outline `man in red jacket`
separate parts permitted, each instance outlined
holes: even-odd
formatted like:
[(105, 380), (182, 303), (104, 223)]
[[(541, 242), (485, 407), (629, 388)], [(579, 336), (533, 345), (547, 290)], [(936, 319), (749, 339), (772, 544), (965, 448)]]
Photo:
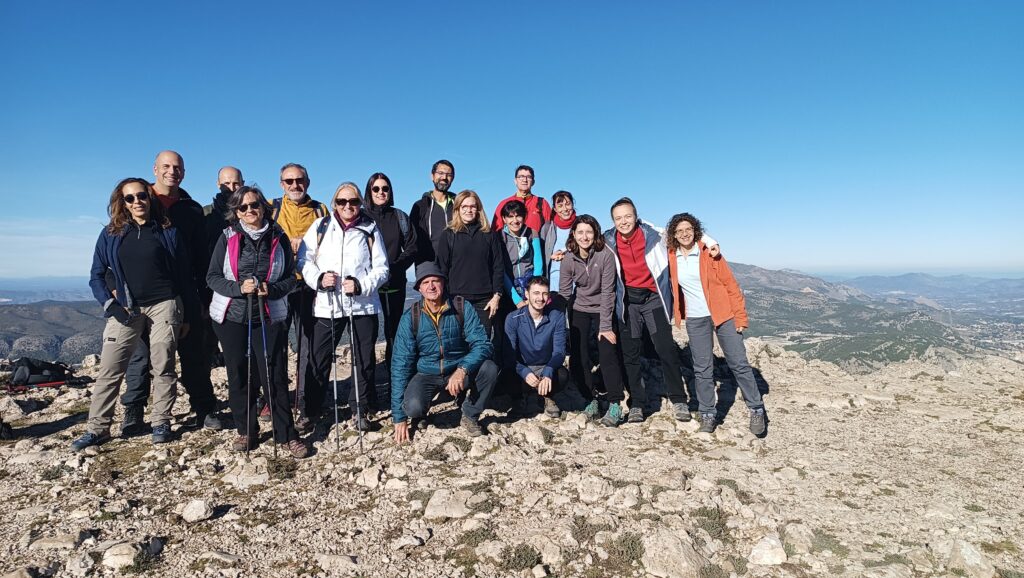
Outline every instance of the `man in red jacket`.
[(515, 184), (517, 190), (515, 194), (501, 201), (496, 208), (492, 224), (492, 230), (500, 231), (504, 224), (501, 214), (502, 209), (506, 203), (518, 199), (526, 205), (527, 213), (525, 220), (525, 225), (538, 234), (544, 224), (552, 220), (552, 210), (550, 204), (543, 198), (532, 194), (532, 188), (535, 183), (533, 168), (527, 165), (520, 165), (515, 172)]

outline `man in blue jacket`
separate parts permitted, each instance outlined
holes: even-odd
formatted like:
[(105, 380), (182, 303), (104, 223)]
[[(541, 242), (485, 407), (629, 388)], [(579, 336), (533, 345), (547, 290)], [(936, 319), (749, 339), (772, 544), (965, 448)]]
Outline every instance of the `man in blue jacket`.
[(564, 366), (566, 354), (566, 319), (564, 313), (549, 304), (549, 282), (544, 276), (533, 276), (526, 282), (527, 305), (507, 316), (505, 330), (510, 345), (506, 348), (506, 369), (513, 369), (526, 394), (517, 413), (525, 416), (534, 393), (544, 399), (544, 413), (550, 417), (559, 418), (562, 412), (552, 397), (568, 382), (568, 373)]
[(410, 420), (426, 417), (436, 394), (443, 388), (452, 398), (467, 393), (462, 409), (461, 425), (471, 437), (484, 434), (479, 418), (497, 381), (498, 368), (490, 358), (493, 352), (491, 343), (472, 306), (465, 306), (461, 298), (449, 299), (445, 294), (446, 279), (434, 262), (425, 262), (419, 266), (414, 287), (422, 295), (422, 300), (412, 305), (401, 317), (395, 340), (392, 367), (392, 415), (395, 426), (394, 438), (397, 444), (410, 440)]

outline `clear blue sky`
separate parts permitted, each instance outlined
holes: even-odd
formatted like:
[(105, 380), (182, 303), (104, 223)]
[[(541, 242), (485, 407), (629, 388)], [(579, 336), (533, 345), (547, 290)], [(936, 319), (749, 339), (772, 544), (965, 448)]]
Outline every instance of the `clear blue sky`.
[(278, 195), (278, 167), (293, 160), (309, 167), (314, 197), (326, 199), (342, 180), (363, 184), (370, 173), (381, 169), (393, 178), (399, 206), (407, 208), (430, 186), (429, 165), (443, 157), (457, 165), (453, 189), (476, 188), (488, 209), (513, 191), (513, 169), (522, 162), (536, 167), (538, 195), (566, 189), (607, 227), (609, 203), (625, 193), (636, 200), (642, 217), (662, 226), (673, 212), (689, 211), (701, 218), (732, 261), (821, 272), (1024, 272), (1024, 2), (847, 2), (387, 2), (291, 3), (239, 2), (0, 2), (0, 62), (3, 72), (0, 124), (0, 277), (86, 275), (108, 195), (120, 177), (152, 175), (152, 159), (161, 148), (179, 150), (186, 162), (185, 188), (204, 204), (214, 195), (217, 168), (232, 163), (271, 194)]

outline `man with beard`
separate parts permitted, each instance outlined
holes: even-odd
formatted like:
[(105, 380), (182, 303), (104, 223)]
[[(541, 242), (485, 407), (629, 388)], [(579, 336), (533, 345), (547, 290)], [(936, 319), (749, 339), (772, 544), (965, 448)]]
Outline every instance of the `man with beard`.
[(454, 180), (455, 172), (454, 167), (450, 161), (442, 159), (433, 164), (431, 174), (434, 187), (431, 191), (425, 192), (419, 200), (415, 202), (409, 213), (410, 219), (415, 228), (417, 239), (417, 248), (416, 265), (426, 262), (433, 262), (436, 257), (436, 244), (444, 230), (448, 225), (453, 215), (455, 194), (448, 192)]
[[(244, 185), (244, 179), (240, 170), (231, 166), (225, 166), (218, 171), (217, 183), (218, 191), (210, 204), (203, 207), (204, 211), (209, 254), (211, 255), (218, 239), (228, 225), (225, 217), (228, 210), (227, 202), (232, 193)], [(205, 340), (206, 351), (209, 358), (211, 367), (223, 367), (223, 358), (219, 351), (217, 338), (213, 331), (211, 319), (207, 318), (204, 327), (206, 331)], [(204, 306), (208, 307), (212, 297), (212, 291), (204, 286), (200, 291)]]
[[(205, 277), (209, 262), (209, 248), (203, 207), (179, 186), (186, 174), (183, 159), (177, 152), (166, 150), (157, 154), (153, 169), (155, 180), (153, 184), (157, 199), (162, 205), (172, 224), (187, 247), (192, 269), (192, 286), (181, 289), (199, 294), (201, 289), (206, 287)], [(217, 403), (210, 378), (209, 360), (204, 342), (205, 308), (183, 320), (191, 329), (178, 338), (177, 349), (181, 367), (180, 379), (186, 390), (194, 417), (186, 426), (193, 428), (222, 429), (221, 421), (216, 415)], [(125, 375), (126, 389), (121, 400), (126, 409), (122, 429), (123, 435), (136, 435), (144, 431), (143, 412), (150, 388), (150, 359), (148, 342), (143, 340), (133, 355)]]
[[(274, 200), (271, 217), (284, 230), (290, 241), (294, 254), (298, 254), (303, 237), (314, 222), (328, 214), (328, 209), (321, 203), (312, 199), (308, 193), (310, 182), (306, 168), (299, 163), (287, 163), (280, 169), (280, 180), (283, 196)], [(302, 400), (304, 396), (305, 376), (315, 321), (313, 313), (313, 303), (317, 292), (301, 281), (288, 297), (288, 326), (294, 331), (295, 341), (291, 344), (297, 353), (297, 362), (295, 406), (300, 409), (300, 415), (295, 424), (300, 433), (308, 433), (314, 425), (304, 414)], [(287, 348), (280, 348), (277, 361), (274, 380), (282, 385), (288, 383)], [(270, 421), (270, 407), (265, 405), (259, 417), (263, 421)], [(297, 271), (296, 276), (302, 281), (301, 274)]]

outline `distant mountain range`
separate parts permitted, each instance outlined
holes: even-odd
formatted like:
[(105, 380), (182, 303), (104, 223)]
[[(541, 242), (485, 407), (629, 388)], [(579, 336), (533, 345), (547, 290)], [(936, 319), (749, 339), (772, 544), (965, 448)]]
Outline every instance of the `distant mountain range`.
[[(744, 292), (751, 321), (750, 335), (771, 338), (809, 358), (831, 361), (854, 371), (873, 369), (889, 362), (917, 358), (951, 358), (976, 352), (980, 346), (1024, 358), (1024, 280), (975, 278), (966, 276), (944, 277), (916, 274), (887, 277), (860, 277), (838, 283), (790, 270), (772, 270), (732, 262), (732, 268)], [(14, 284), (0, 279), (0, 299), (22, 300), (26, 303), (0, 304), (0, 357), (30, 356), (75, 361), (100, 350), (100, 336), (104, 322), (100, 307), (93, 301), (84, 278), (29, 279)], [(68, 295), (70, 299), (51, 299), (55, 295)]]

